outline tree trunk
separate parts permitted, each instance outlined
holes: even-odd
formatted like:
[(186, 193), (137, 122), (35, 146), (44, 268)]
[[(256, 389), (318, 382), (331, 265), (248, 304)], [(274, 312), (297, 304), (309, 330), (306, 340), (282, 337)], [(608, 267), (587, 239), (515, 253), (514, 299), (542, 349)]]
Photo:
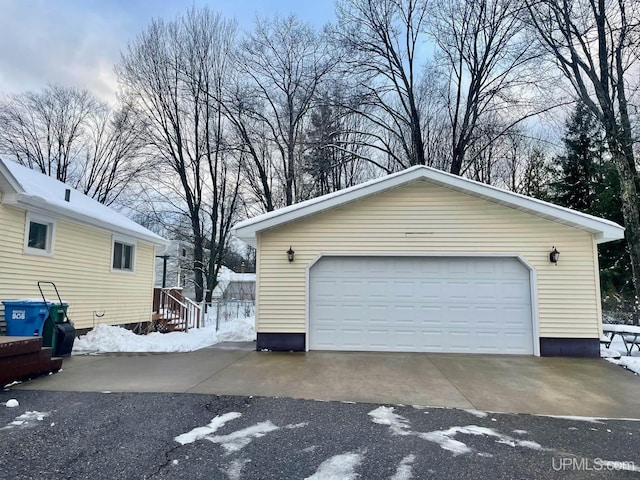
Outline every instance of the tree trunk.
[(638, 207), (638, 192), (636, 186), (636, 176), (633, 171), (629, 166), (629, 162), (625, 155), (619, 152), (612, 152), (613, 160), (615, 164), (619, 175), (620, 183), (620, 192), (622, 203), (622, 211), (626, 230), (625, 235), (629, 249), (635, 296), (634, 309), (636, 310), (633, 320), (635, 325), (639, 325), (638, 310), (638, 301), (640, 298), (640, 281), (638, 280), (640, 273), (640, 210)]
[[(194, 254), (193, 265), (195, 288), (196, 302), (200, 303), (202, 301), (204, 294), (204, 281), (205, 277), (203, 274), (204, 264), (205, 266), (204, 257), (204, 238), (197, 232), (194, 237)], [(194, 229), (196, 228), (194, 224)]]

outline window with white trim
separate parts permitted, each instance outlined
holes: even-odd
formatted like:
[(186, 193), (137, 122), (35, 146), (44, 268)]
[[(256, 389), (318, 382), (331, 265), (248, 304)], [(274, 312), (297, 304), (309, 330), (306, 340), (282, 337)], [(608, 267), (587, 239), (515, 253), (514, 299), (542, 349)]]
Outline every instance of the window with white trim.
[(25, 229), (24, 252), (26, 254), (49, 256), (53, 256), (53, 250), (55, 223), (53, 220), (27, 213)]
[(135, 256), (135, 244), (124, 242), (115, 238), (113, 242), (112, 270), (134, 272)]

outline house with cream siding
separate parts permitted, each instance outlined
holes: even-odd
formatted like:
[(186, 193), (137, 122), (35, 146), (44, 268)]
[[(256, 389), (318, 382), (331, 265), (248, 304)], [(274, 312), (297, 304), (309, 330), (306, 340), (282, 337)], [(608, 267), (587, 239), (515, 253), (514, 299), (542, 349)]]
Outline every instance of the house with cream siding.
[(597, 244), (624, 238), (624, 229), (615, 223), (423, 166), (416, 166), (401, 172), (256, 217), (237, 224), (232, 233), (257, 249), (256, 329), (258, 350), (323, 350), (550, 355), (598, 357), (601, 328), (601, 308)]
[[(150, 321), (152, 312), (155, 255), (162, 252), (168, 243), (166, 240), (112, 209), (52, 178), (13, 162), (0, 159), (0, 301), (40, 298), (37, 281), (50, 281), (56, 284), (64, 301), (69, 303), (68, 316), (78, 329), (91, 328), (95, 321), (114, 325)], [(4, 323), (4, 314), (0, 303), (0, 317)], [(46, 292), (50, 298), (54, 292)]]

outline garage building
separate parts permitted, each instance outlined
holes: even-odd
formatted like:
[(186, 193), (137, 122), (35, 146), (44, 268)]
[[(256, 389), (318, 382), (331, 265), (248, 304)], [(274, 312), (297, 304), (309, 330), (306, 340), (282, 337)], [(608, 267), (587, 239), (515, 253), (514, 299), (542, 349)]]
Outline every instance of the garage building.
[(597, 244), (624, 238), (624, 229), (615, 223), (422, 166), (418, 166), (379, 179), (252, 218), (235, 226), (233, 234), (257, 248), (256, 330), (258, 350), (326, 350), (588, 356), (598, 357), (601, 330), (601, 309)]

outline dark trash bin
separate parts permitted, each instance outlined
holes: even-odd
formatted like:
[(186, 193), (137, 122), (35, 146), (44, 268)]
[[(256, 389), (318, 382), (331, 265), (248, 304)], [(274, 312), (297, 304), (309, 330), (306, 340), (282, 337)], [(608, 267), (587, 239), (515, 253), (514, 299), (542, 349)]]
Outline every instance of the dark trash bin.
[(3, 301), (5, 312), (6, 332), (7, 336), (41, 336), (43, 332), (43, 325), (46, 319), (49, 315), (48, 305), (44, 301), (22, 300), (17, 301)]
[(65, 357), (71, 354), (72, 349), (75, 338), (75, 329), (72, 323), (68, 319), (67, 315), (68, 303), (48, 303), (48, 316), (44, 322), (43, 331), (43, 345), (52, 347), (52, 356), (57, 357)]

